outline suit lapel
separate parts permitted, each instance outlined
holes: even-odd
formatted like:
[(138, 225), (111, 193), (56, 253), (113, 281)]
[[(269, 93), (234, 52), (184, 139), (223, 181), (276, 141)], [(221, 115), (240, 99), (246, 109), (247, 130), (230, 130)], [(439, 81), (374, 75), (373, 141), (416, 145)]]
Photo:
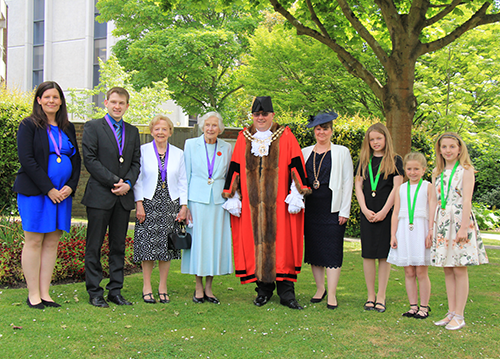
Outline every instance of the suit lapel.
[[(112, 146), (111, 146), (115, 151), (117, 153), (119, 152), (118, 147), (115, 136), (113, 131), (110, 127), (105, 118), (102, 118), (102, 126), (103, 130), (106, 134), (111, 144), (112, 142)], [(127, 140), (127, 138), (124, 139)]]

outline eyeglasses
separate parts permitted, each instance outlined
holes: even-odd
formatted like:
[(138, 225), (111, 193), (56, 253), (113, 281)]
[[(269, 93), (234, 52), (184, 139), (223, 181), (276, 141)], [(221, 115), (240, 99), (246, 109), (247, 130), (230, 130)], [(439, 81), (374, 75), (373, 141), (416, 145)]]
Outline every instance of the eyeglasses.
[(260, 117), (258, 116), (267, 117), (269, 114), (269, 112), (256, 112), (252, 113), (253, 117)]

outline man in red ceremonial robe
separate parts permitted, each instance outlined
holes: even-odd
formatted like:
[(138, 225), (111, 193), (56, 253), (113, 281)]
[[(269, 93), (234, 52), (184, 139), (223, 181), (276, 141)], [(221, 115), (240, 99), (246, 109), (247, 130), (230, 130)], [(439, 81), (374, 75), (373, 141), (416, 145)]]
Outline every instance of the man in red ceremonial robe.
[(223, 206), (232, 214), (231, 218), (236, 276), (240, 278), (242, 284), (253, 282), (257, 282), (257, 298), (253, 301), (256, 306), (264, 306), (271, 297), (276, 286), (281, 304), (294, 309), (303, 309), (295, 299), (294, 284), (301, 269), (303, 253), (303, 232), (304, 214), (303, 195), (310, 193), (310, 189), (306, 186), (304, 161), (299, 144), (289, 128), (281, 126), (273, 122), (274, 114), (271, 97), (255, 97), (252, 107), (253, 125), (240, 132), (235, 146), (223, 194), (228, 200)]

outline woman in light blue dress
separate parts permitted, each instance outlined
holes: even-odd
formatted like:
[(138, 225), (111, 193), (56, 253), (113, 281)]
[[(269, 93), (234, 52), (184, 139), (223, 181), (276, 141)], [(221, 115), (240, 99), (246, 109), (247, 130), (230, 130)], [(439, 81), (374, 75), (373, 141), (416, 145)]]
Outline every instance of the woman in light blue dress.
[[(232, 273), (230, 214), (221, 207), (226, 200), (221, 196), (232, 153), (231, 145), (216, 137), (224, 130), (222, 118), (217, 112), (210, 112), (199, 119), (199, 126), (204, 134), (197, 138), (187, 140), (185, 144), (184, 155), (188, 188), (188, 221), (194, 225), (188, 229), (192, 236), (192, 248), (183, 251), (182, 256), (181, 273), (196, 275), (196, 287), (193, 297), (194, 303), (203, 303), (205, 300), (219, 305), (219, 301), (212, 292), (213, 275), (224, 275)], [(207, 277), (203, 288), (203, 277)]]

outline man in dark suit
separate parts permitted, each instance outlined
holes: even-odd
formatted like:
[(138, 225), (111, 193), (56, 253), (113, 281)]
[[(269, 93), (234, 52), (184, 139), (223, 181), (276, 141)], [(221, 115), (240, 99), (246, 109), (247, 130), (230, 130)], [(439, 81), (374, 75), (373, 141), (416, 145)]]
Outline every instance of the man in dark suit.
[(82, 143), (84, 164), (91, 176), (87, 184), (82, 202), (87, 208), (88, 226), (85, 259), (86, 287), (90, 297), (90, 304), (99, 307), (109, 307), (103, 295), (105, 290), (99, 285), (103, 277), (100, 259), (101, 248), (106, 231), (109, 225), (109, 266), (110, 280), (106, 287), (108, 291), (108, 300), (119, 305), (133, 305), (121, 295), (124, 277), (125, 240), (128, 227), (130, 212), (134, 207), (135, 203), (132, 189), (138, 177), (140, 170), (140, 140), (137, 128), (123, 121), (122, 117), (129, 106), (129, 93), (121, 87), (114, 87), (107, 92), (104, 103), (108, 111), (107, 115), (103, 118), (90, 121), (85, 124), (82, 139)]

